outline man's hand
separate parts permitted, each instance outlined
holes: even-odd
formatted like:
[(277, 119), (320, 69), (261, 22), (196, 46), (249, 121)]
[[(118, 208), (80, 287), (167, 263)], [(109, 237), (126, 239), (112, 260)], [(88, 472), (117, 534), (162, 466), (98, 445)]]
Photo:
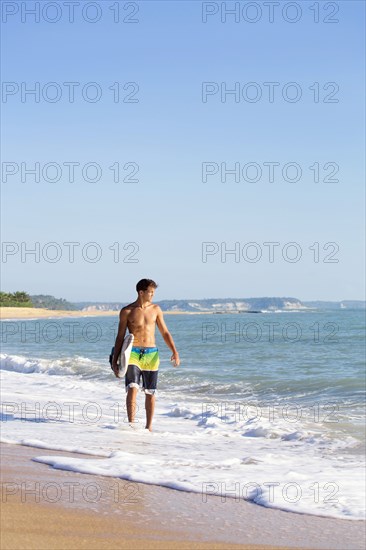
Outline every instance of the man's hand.
[(180, 364), (180, 360), (178, 352), (177, 351), (172, 354), (170, 361), (173, 362), (173, 366), (176, 367), (178, 367)]
[(112, 365), (112, 369), (116, 377), (118, 378), (118, 366), (117, 362), (113, 361)]

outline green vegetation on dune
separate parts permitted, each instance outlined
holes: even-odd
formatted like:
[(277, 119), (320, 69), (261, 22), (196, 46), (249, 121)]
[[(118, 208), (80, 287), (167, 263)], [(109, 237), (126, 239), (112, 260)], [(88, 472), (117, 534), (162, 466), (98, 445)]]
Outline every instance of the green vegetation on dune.
[(52, 310), (78, 310), (79, 308), (75, 305), (62, 298), (56, 298), (50, 295), (32, 295), (31, 298), (33, 305), (33, 307), (38, 308), (42, 308)]
[(16, 291), (18, 292), (10, 293), (0, 292), (0, 306), (5, 307), (33, 307), (33, 302), (32, 304), (31, 298), (26, 292), (22, 291)]
[(75, 305), (62, 298), (56, 298), (50, 295), (35, 295), (31, 296), (27, 293), (23, 291), (19, 291), (12, 293), (0, 292), (0, 307), (17, 307), (42, 308), (52, 310), (78, 310), (79, 308)]

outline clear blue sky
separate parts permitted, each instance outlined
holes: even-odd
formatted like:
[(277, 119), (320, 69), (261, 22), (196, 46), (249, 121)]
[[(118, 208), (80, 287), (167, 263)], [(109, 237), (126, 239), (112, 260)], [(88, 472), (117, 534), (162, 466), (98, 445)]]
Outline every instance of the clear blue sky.
[[(230, 14), (223, 24), (220, 11), (202, 22), (202, 9), (220, 9), (220, 2), (178, 1), (119, 2), (120, 18), (136, 18), (138, 23), (113, 22), (112, 1), (97, 2), (101, 19), (93, 24), (81, 18), (81, 6), (75, 8), (75, 21), (71, 24), (65, 4), (58, 1), (60, 20), (50, 24), (57, 11), (40, 12), (40, 23), (21, 11), (21, 2), (8, 2), (2, 26), (2, 81), (18, 85), (18, 92), (8, 83), (2, 106), (2, 232), (3, 248), (2, 287), (3, 291), (25, 290), (32, 294), (45, 293), (72, 300), (125, 301), (134, 298), (136, 281), (146, 276), (160, 283), (156, 299), (225, 297), (292, 296), (305, 300), (364, 299), (364, 42), (365, 4), (361, 1), (333, 2), (297, 2), (302, 14), (297, 23), (286, 22), (281, 11), (287, 2), (281, 2), (272, 24), (263, 2), (256, 2), (263, 14), (256, 24), (244, 20), (255, 17), (254, 11), (240, 12), (239, 23)], [(202, 183), (202, 164), (206, 161), (214, 166), (256, 163), (262, 168), (262, 177), (256, 182), (228, 175), (225, 183), (218, 172)], [(21, 182), (21, 163), (30, 168), (38, 161), (41, 168), (55, 162), (63, 169), (60, 181), (36, 181), (29, 173)], [(238, 81), (241, 94), (237, 103), (233, 95), (210, 95), (202, 102), (202, 82), (211, 82), (231, 90)], [(115, 102), (110, 86), (119, 81), (122, 98), (134, 89), (123, 90), (124, 83), (137, 82), (139, 87), (135, 103)], [(291, 161), (302, 167), (302, 175), (298, 182), (284, 181), (280, 170)], [(101, 180), (93, 183), (85, 180), (80, 169), (87, 163), (96, 163), (102, 168)], [(89, 82), (96, 82), (103, 95), (98, 102), (87, 102), (79, 91)], [(295, 81), (303, 96), (296, 103), (282, 99), (283, 86)], [(94, 264), (83, 258), (81, 248), (91, 242), (97, 243), (101, 259)], [(295, 263), (283, 259), (282, 252), (289, 242), (296, 242), (302, 258)], [(138, 163), (137, 182), (123, 182), (125, 163)], [(22, 81), (24, 91), (40, 83), (40, 102), (29, 95), (21, 102)], [(38, 263), (32, 255), (21, 256), (21, 250), (34, 248), (37, 242), (41, 250)], [(274, 182), (268, 181), (268, 162), (280, 163)], [(132, 241), (138, 245), (134, 263), (123, 262), (134, 249), (122, 247)], [(255, 242), (263, 257), (255, 263), (246, 260), (256, 252), (246, 244)], [(74, 104), (69, 102), (66, 82), (77, 82)], [(122, 180), (115, 184), (110, 166), (120, 163)], [(250, 102), (255, 87), (244, 88), (251, 81), (263, 94), (259, 102)], [(331, 162), (339, 166), (338, 182), (322, 181), (333, 172)], [(57, 91), (46, 84), (56, 82), (61, 94), (59, 102), (45, 101)], [(65, 162), (80, 162), (72, 183)], [(273, 102), (268, 101), (267, 82), (278, 82)], [(209, 249), (217, 252), (202, 259), (202, 243), (218, 243)], [(120, 242), (120, 261), (116, 263), (109, 247)], [(276, 242), (274, 261), (270, 263), (266, 242)], [(224, 263), (219, 253), (237, 248), (241, 256), (227, 255)], [(72, 263), (66, 242), (78, 243)], [(313, 164), (320, 164), (320, 181), (315, 183)], [(314, 102), (314, 85), (320, 83), (320, 102)], [(90, 246), (83, 250), (91, 260), (97, 249)], [(328, 82), (336, 82), (340, 90), (331, 95), (335, 87), (322, 88)], [(319, 6), (319, 23), (314, 22), (313, 4)], [(319, 262), (314, 262), (315, 250), (312, 243), (319, 243)], [(90, 20), (96, 13), (92, 7), (85, 13)], [(13, 166), (20, 171), (3, 179)], [(338, 251), (332, 246), (323, 251), (325, 243), (337, 243)], [(50, 262), (56, 252), (61, 254), (59, 262)], [(297, 14), (291, 9), (284, 15), (293, 19)], [(339, 19), (339, 23), (325, 23), (323, 19)], [(327, 95), (339, 102), (323, 102)], [(27, 9), (34, 7), (35, 2), (26, 2)], [(297, 251), (289, 247), (288, 258)], [(239, 2), (242, 11), (249, 2)], [(93, 97), (94, 87), (85, 89)], [(53, 241), (59, 248), (45, 246)], [(11, 16), (15, 4), (20, 10)], [(131, 16), (135, 4), (140, 10)], [(322, 261), (334, 258), (338, 263)]]

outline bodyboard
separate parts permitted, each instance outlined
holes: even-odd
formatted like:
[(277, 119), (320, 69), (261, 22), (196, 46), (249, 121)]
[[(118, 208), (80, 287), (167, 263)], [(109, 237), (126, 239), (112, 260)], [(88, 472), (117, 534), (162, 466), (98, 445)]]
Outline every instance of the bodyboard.
[[(134, 338), (134, 334), (129, 334), (125, 336), (121, 350), (120, 354), (117, 361), (118, 368), (118, 372), (117, 374), (118, 378), (123, 378), (127, 371), (130, 356), (133, 344)], [(111, 365), (112, 367), (112, 363), (114, 352), (114, 348), (113, 346), (109, 359)]]

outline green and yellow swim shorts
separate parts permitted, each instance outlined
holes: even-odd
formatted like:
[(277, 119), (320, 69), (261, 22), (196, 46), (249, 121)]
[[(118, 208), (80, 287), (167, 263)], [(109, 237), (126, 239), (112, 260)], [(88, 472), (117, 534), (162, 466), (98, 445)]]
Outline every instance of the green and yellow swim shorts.
[(140, 387), (140, 381), (142, 376), (143, 385), (142, 388), (145, 393), (152, 395), (156, 393), (158, 373), (158, 369), (160, 361), (157, 347), (137, 347), (133, 346), (131, 352), (128, 368), (126, 373), (125, 380), (126, 391), (131, 387)]

